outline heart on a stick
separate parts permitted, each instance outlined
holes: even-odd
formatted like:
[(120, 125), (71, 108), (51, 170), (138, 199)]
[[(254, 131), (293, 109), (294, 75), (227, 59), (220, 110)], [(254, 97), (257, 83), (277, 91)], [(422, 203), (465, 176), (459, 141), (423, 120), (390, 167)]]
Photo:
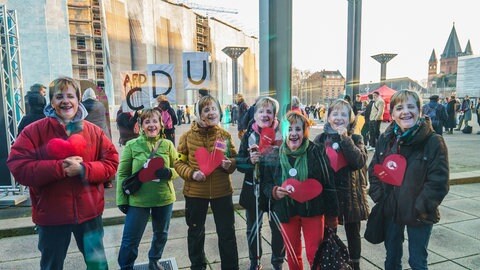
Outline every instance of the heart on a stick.
[(275, 131), (274, 129), (269, 127), (264, 127), (266, 128), (262, 128), (262, 130), (260, 134), (259, 145), (259, 151), (262, 153), (264, 153), (269, 147), (275, 143)]
[(201, 147), (196, 150), (194, 154), (199, 166), (200, 170), (206, 176), (210, 175), (222, 162), (225, 158), (224, 153), (221, 151), (217, 149), (210, 153), (205, 147)]
[(309, 178), (303, 181), (300, 181), (292, 178), (288, 178), (284, 183), (283, 181), (282, 187), (286, 189), (290, 192), (289, 197), (300, 203), (306, 202), (316, 197), (321, 194), (323, 190), (323, 186), (318, 180)]
[(65, 140), (60, 138), (54, 138), (49, 141), (46, 146), (46, 150), (49, 157), (55, 159), (64, 159), (71, 156), (81, 156), (87, 149), (87, 143), (83, 136), (79, 134), (72, 134), (69, 138)]
[(404, 178), (407, 163), (405, 158), (401, 155), (397, 154), (393, 154), (388, 156), (384, 159), (383, 164), (376, 164), (374, 167), (374, 174), (382, 181), (388, 184), (397, 186), (401, 186)]
[(155, 173), (158, 169), (164, 168), (164, 159), (161, 157), (156, 157), (149, 160), (145, 163), (143, 167), (140, 171), (138, 176), (140, 181), (142, 182), (146, 182), (151, 181), (158, 178)]
[(329, 159), (330, 163), (330, 165), (335, 172), (337, 172), (348, 164), (342, 152), (334, 149), (330, 146), (329, 145), (326, 149), (326, 153)]

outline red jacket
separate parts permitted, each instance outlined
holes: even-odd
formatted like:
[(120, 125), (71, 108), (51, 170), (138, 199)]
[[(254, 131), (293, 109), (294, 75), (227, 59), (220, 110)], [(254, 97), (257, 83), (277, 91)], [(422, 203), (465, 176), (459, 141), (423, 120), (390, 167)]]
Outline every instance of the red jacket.
[(104, 207), (104, 190), (103, 183), (115, 175), (118, 164), (118, 154), (114, 146), (101, 129), (89, 122), (83, 120), (83, 130), (78, 133), (85, 138), (87, 145), (83, 155), (84, 176), (66, 177), (62, 167), (63, 159), (58, 160), (52, 159), (47, 155), (46, 146), (49, 141), (54, 138), (67, 138), (65, 127), (58, 122), (56, 118), (47, 117), (26, 127), (16, 140), (12, 147), (7, 161), (7, 165), (18, 183), (29, 187), (32, 206), (32, 218), (34, 223), (40, 225), (50, 225), (79, 224), (97, 217), (103, 213)]

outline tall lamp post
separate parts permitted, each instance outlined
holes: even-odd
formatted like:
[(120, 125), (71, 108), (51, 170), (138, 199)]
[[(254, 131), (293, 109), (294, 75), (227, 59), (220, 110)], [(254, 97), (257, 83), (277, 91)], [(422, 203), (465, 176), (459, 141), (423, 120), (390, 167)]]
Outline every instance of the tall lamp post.
[(238, 58), (249, 48), (245, 47), (236, 47), (230, 46), (222, 49), (222, 51), (232, 59), (232, 80), (233, 88), (232, 86), (233, 94), (233, 102), (235, 102), (235, 97), (238, 93)]

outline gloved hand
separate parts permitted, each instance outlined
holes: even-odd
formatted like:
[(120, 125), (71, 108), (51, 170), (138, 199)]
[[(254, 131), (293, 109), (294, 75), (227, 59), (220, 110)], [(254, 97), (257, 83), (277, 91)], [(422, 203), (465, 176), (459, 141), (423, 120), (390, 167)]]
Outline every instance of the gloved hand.
[(332, 229), (336, 229), (338, 225), (338, 217), (332, 216), (333, 217), (327, 216), (325, 218), (325, 227), (332, 228)]
[(157, 177), (161, 180), (168, 180), (172, 177), (172, 173), (170, 169), (168, 168), (160, 168), (162, 169), (158, 169), (155, 173)]
[(118, 208), (122, 213), (127, 214), (129, 207), (129, 205), (119, 205), (117, 206)]

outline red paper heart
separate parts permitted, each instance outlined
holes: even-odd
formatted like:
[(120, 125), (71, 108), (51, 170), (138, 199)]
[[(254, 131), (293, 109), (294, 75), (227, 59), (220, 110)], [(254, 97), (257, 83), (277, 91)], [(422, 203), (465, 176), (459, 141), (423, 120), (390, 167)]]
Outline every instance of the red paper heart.
[(161, 157), (156, 157), (149, 160), (149, 161), (145, 163), (143, 168), (139, 173), (139, 180), (142, 182), (147, 182), (158, 178), (155, 173), (158, 169), (164, 168), (164, 159)]
[(77, 134), (72, 135), (66, 140), (59, 138), (55, 138), (50, 140), (47, 144), (46, 149), (48, 156), (54, 159), (64, 159), (71, 156), (81, 156), (87, 150), (86, 147), (87, 143), (83, 136)]
[(211, 153), (204, 147), (199, 147), (195, 152), (195, 157), (199, 166), (200, 169), (204, 174), (206, 176), (210, 175), (222, 162), (225, 158), (225, 157), (222, 151), (216, 150), (215, 150)]
[(326, 153), (330, 161), (330, 165), (333, 169), (336, 173), (337, 172), (344, 167), (348, 165), (348, 164), (342, 152), (340, 151), (338, 151), (329, 146), (326, 149)]
[(260, 134), (259, 147), (259, 151), (262, 153), (264, 153), (269, 147), (275, 143), (275, 131), (273, 128), (265, 127), (267, 128), (262, 128), (262, 130)]
[(374, 165), (374, 174), (382, 181), (388, 184), (397, 186), (401, 186), (404, 178), (407, 163), (405, 158), (401, 155), (397, 154), (388, 155), (384, 160), (382, 165), (378, 164)]
[(312, 199), (313, 199), (322, 193), (323, 189), (322, 184), (318, 180), (314, 179), (307, 179), (303, 181), (299, 181), (292, 178), (290, 178), (283, 182), (282, 187), (287, 189), (292, 192), (288, 196), (300, 203), (303, 203)]

